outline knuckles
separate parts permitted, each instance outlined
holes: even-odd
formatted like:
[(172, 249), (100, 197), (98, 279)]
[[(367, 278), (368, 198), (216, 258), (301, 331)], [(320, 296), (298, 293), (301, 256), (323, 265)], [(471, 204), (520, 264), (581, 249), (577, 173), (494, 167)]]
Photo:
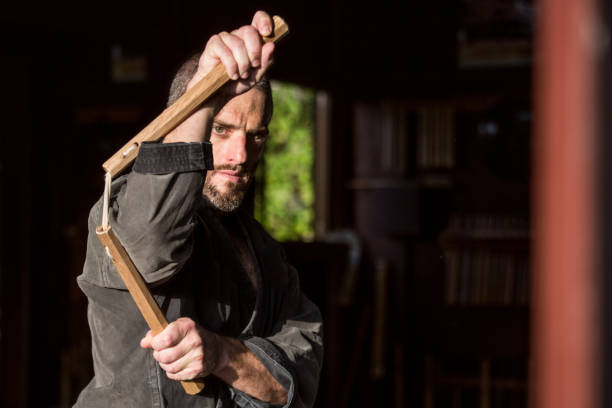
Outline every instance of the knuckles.
[(155, 337), (154, 338), (151, 344), (152, 344), (152, 348), (157, 351), (165, 348), (169, 346), (170, 342), (168, 336), (164, 334), (160, 334)]
[(190, 349), (195, 349), (201, 347), (203, 343), (201, 337), (198, 335), (196, 334), (190, 337), (193, 337), (189, 339), (189, 341), (188, 345)]
[(225, 42), (231, 47), (236, 48), (245, 48), (245, 44), (243, 40), (240, 36), (227, 34), (227, 37), (224, 37)]
[(192, 319), (183, 317), (177, 320), (173, 323), (179, 324), (183, 326), (188, 330), (194, 329), (196, 326), (195, 322)]
[(169, 378), (177, 380), (183, 380), (192, 379), (204, 372), (203, 358), (204, 357), (200, 354), (192, 356), (192, 357), (186, 366), (178, 362), (170, 364), (160, 363), (160, 367), (164, 370)]
[[(254, 74), (249, 71), (252, 69), (264, 67), (254, 73), (255, 79), (259, 80), (266, 68), (271, 64), (270, 60), (269, 49), (264, 57), (264, 49), (265, 45), (262, 41), (260, 35), (268, 35), (273, 23), (272, 19), (266, 12), (259, 10), (254, 15), (252, 24), (239, 27), (231, 32), (223, 31), (213, 35), (208, 40), (200, 60), (200, 66), (208, 68), (213, 66), (220, 61), (224, 64), (228, 74), (234, 79), (241, 77), (244, 81)], [(262, 55), (265, 61), (260, 61)]]
[(221, 43), (223, 43), (219, 34), (215, 34), (211, 36), (207, 42), (205, 48), (205, 52), (211, 47), (213, 47)]
[(254, 27), (250, 25), (246, 25), (239, 28), (239, 29), (235, 30), (236, 35), (238, 35), (244, 37), (251, 37), (259, 39), (260, 38), (258, 30)]
[(192, 368), (187, 370), (186, 377), (185, 379), (190, 380), (196, 378), (201, 372), (202, 371), (198, 371), (196, 368)]
[(165, 350), (161, 351), (158, 351), (154, 352), (154, 359), (160, 363), (166, 364), (169, 364), (175, 361), (176, 357), (172, 351), (173, 350)]
[(179, 366), (172, 364), (161, 364), (160, 362), (160, 367), (168, 374), (176, 374), (180, 372), (181, 371)]

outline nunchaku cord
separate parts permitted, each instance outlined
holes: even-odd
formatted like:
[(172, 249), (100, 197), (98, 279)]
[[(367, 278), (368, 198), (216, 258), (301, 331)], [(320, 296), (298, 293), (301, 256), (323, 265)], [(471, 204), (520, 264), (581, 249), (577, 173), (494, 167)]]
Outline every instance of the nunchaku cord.
[[(109, 206), (112, 176), (110, 172), (105, 172), (105, 184), (103, 196), (102, 224), (103, 230), (108, 230), (109, 226), (109, 222), (108, 218), (109, 214)], [(112, 259), (109, 249), (106, 245), (105, 250), (107, 255)]]

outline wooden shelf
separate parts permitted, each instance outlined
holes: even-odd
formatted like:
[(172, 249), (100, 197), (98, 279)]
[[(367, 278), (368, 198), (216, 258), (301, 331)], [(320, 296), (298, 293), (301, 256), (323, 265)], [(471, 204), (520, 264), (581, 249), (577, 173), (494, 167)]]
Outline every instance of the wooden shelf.
[(445, 249), (477, 248), (488, 249), (492, 250), (496, 249), (512, 251), (517, 250), (527, 250), (530, 245), (530, 241), (529, 236), (522, 237), (509, 235), (505, 236), (499, 235), (488, 235), (484, 234), (479, 236), (475, 235), (468, 236), (464, 235), (460, 235), (444, 236), (439, 238), (440, 246)]

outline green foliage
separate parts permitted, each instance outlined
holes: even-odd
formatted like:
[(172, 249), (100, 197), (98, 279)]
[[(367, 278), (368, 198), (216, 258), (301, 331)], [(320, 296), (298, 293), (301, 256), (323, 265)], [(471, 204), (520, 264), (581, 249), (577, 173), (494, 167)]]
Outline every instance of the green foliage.
[(271, 235), (280, 241), (293, 240), (311, 240), (314, 236), (314, 197), (313, 174), (314, 152), (314, 91), (294, 85), (273, 81), (272, 86), (274, 105), (274, 114), (270, 126), (264, 154), (256, 175), (257, 184), (255, 210), (255, 215)]

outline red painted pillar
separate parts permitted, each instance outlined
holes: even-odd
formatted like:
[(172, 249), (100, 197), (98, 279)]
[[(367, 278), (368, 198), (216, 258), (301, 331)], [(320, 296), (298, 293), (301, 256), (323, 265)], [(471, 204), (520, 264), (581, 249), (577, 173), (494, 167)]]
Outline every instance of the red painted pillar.
[(597, 289), (598, 282), (596, 214), (596, 103), (594, 90), (595, 74), (595, 0), (544, 0), (537, 2), (539, 18), (536, 24), (534, 133), (532, 154), (534, 175), (533, 184), (532, 223), (533, 227), (532, 344), (533, 369), (531, 387), (531, 408), (595, 408), (599, 406), (599, 391), (600, 369), (598, 365), (599, 336), (598, 317), (599, 303)]

